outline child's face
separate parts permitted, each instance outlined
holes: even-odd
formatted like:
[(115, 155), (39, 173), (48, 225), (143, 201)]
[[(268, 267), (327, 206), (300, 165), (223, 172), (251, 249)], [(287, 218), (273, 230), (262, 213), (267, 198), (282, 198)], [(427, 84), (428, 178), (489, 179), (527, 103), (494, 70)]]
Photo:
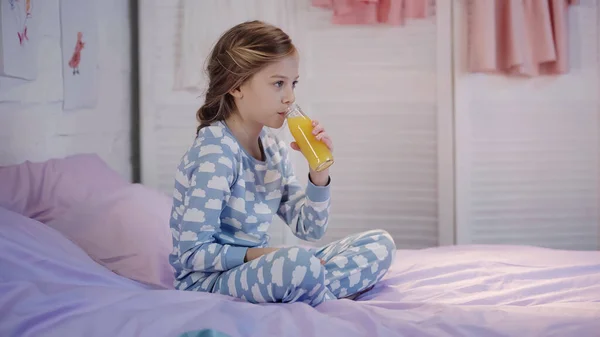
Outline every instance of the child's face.
[(239, 112), (245, 120), (254, 122), (272, 128), (280, 128), (284, 123), (286, 110), (295, 100), (294, 90), (299, 74), (299, 56), (295, 53), (262, 69), (242, 85), (234, 97)]

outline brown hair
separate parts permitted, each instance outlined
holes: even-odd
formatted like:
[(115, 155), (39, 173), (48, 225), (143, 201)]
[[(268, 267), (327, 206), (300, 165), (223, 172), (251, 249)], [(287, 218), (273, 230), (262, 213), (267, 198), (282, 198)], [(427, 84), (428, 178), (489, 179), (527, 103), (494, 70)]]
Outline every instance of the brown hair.
[(235, 103), (233, 97), (228, 93), (232, 90), (238, 88), (249, 78), (266, 66), (295, 52), (295, 48), (289, 36), (280, 29), (267, 23), (255, 20), (242, 23), (231, 28), (222, 35), (214, 47), (208, 59), (207, 70), (209, 83), (204, 103), (199, 109), (196, 116), (199, 124), (197, 131), (217, 120), (223, 120), (230, 116), (235, 110)]

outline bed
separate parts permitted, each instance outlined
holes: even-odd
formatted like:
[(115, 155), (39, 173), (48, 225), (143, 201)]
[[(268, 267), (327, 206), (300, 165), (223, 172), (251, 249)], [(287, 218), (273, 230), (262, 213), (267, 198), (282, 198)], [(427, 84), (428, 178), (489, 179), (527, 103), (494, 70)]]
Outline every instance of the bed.
[[(360, 336), (600, 336), (600, 251), (564, 251), (528, 246), (472, 245), (440, 247), (417, 250), (398, 250), (393, 266), (380, 284), (357, 299), (327, 302), (315, 308), (301, 303), (287, 304), (252, 304), (222, 295), (179, 291), (169, 288), (168, 265), (154, 266), (170, 248), (150, 241), (159, 233), (169, 235), (168, 229), (145, 223), (141, 234), (139, 225), (144, 219), (134, 217), (137, 222), (118, 229), (111, 227), (120, 221), (118, 205), (150, 220), (168, 209), (168, 198), (142, 186), (121, 181), (105, 166), (94, 156), (80, 157), (0, 169), (0, 277), (0, 336), (165, 336), (231, 336), (341, 336), (345, 337)], [(78, 180), (97, 169), (96, 180)], [(136, 250), (105, 257), (124, 247)], [(102, 228), (88, 228), (102, 223)], [(112, 219), (104, 223), (97, 219)], [(129, 202), (137, 197), (140, 202)]]

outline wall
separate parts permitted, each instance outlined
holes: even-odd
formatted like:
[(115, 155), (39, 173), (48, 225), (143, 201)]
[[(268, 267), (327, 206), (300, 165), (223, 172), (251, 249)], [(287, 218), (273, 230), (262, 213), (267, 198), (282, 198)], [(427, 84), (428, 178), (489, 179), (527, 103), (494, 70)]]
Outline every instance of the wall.
[[(224, 30), (244, 20), (261, 19), (279, 26), (291, 36), (301, 55), (300, 82), (296, 90), (297, 101), (310, 116), (321, 121), (335, 142), (335, 164), (331, 167), (333, 204), (328, 234), (319, 244), (372, 228), (383, 228), (391, 233), (400, 248), (423, 248), (453, 242), (452, 157), (452, 120), (450, 42), (450, 3), (441, 4), (443, 14), (423, 20), (415, 20), (402, 27), (358, 27), (333, 25), (330, 21), (331, 12), (310, 6), (310, 0), (246, 0), (244, 6), (236, 6), (234, 0), (205, 1), (206, 10), (199, 12), (198, 22), (205, 22), (208, 29), (198, 31), (198, 38), (207, 45), (190, 67), (191, 72), (202, 66), (210, 46)], [(141, 71), (142, 166), (142, 182), (167, 193), (172, 193), (173, 177), (178, 162), (195, 137), (195, 112), (202, 103), (205, 81), (198, 90), (174, 91), (174, 77), (177, 60), (179, 21), (183, 11), (177, 2), (164, 2), (156, 0), (142, 3), (140, 50), (143, 54)], [(276, 216), (270, 231), (273, 244), (293, 244), (296, 240)], [(291, 153), (299, 181), (306, 184), (308, 171), (305, 159), (299, 153)], [(273, 131), (281, 138), (292, 140), (285, 126)]]
[(95, 108), (75, 111), (62, 111), (63, 94), (60, 37), (59, 0), (43, 0), (34, 2), (40, 12), (51, 14), (42, 16), (40, 24), (41, 37), (38, 57), (39, 75), (36, 81), (16, 86), (7, 87), (0, 82), (0, 165), (16, 164), (26, 160), (39, 161), (76, 153), (89, 152), (97, 153), (113, 168), (129, 179), (133, 177), (132, 158), (132, 138), (137, 133), (132, 133), (132, 106), (135, 102), (132, 92), (132, 69), (131, 60), (132, 52), (131, 17), (132, 13), (130, 1), (116, 0), (96, 0), (96, 6), (99, 38), (98, 59), (99, 63), (98, 104)]
[(596, 0), (581, 0), (578, 5), (572, 6), (569, 13), (569, 49), (570, 71), (562, 76), (542, 76), (534, 78), (520, 78), (466, 73), (467, 21), (466, 0), (456, 0), (455, 5), (455, 88), (456, 98), (455, 115), (456, 131), (457, 243), (502, 244), (526, 244), (565, 249), (600, 249), (600, 6)]
[[(437, 16), (429, 20), (411, 22), (403, 27), (336, 26), (329, 23), (330, 13), (308, 6), (309, 0), (246, 0), (246, 8), (228, 8), (234, 0), (219, 0), (219, 8), (205, 11), (220, 24), (207, 24), (207, 31), (217, 37), (225, 23), (215, 11), (226, 10), (239, 21), (255, 2), (271, 10), (256, 14), (284, 27), (300, 47), (302, 66), (297, 98), (307, 112), (324, 123), (336, 142), (336, 164), (332, 167), (333, 203), (328, 240), (371, 228), (386, 228), (393, 234), (398, 247), (409, 249), (456, 243), (460, 244), (481, 243), (526, 244), (569, 249), (597, 249), (600, 245), (599, 224), (600, 196), (600, 111), (598, 95), (600, 86), (599, 38), (600, 8), (595, 0), (584, 0), (571, 12), (572, 70), (565, 76), (525, 79), (465, 73), (466, 0), (438, 1)], [(175, 2), (148, 1), (143, 2), (142, 45), (142, 140), (143, 181), (167, 193), (171, 193), (175, 166), (195, 135), (194, 112), (202, 102), (201, 91), (173, 91), (177, 48), (177, 23), (182, 11)], [(294, 243), (277, 221), (272, 232), (274, 243)], [(297, 154), (294, 159), (301, 182), (305, 182), (306, 165)], [(287, 137), (285, 130), (277, 130), (281, 136)]]

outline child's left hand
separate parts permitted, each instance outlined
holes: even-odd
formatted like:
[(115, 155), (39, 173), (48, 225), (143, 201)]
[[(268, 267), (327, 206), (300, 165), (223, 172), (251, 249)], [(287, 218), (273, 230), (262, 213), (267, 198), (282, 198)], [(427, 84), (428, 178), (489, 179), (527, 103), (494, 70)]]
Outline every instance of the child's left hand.
[[(327, 133), (326, 133), (324, 128), (317, 120), (313, 120), (312, 122), (313, 128), (312, 134), (315, 135), (316, 139), (321, 141), (327, 145), (331, 152), (333, 152), (333, 144), (331, 139)], [(290, 144), (293, 149), (297, 151), (301, 151), (298, 145), (295, 141)]]

